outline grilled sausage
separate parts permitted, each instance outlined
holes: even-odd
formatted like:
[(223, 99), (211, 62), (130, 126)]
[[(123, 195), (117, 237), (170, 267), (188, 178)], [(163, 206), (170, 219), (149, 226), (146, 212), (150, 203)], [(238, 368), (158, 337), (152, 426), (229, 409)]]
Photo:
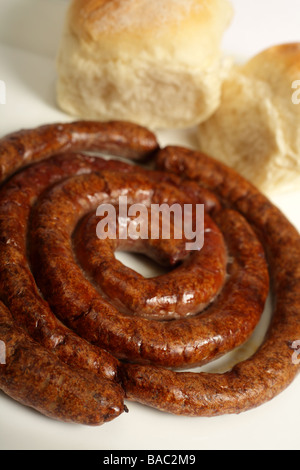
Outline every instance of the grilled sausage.
[(298, 232), (281, 212), (261, 193), (233, 170), (205, 155), (183, 148), (170, 146), (157, 154), (157, 167), (162, 170), (179, 174), (184, 178), (192, 179), (217, 194), (224, 204), (233, 208), (245, 216), (259, 236), (267, 256), (273, 289), (273, 315), (269, 330), (263, 343), (252, 357), (235, 365), (232, 369), (223, 374), (205, 373), (178, 373), (157, 368), (129, 364), (124, 367), (124, 387), (129, 398), (168, 412), (193, 416), (212, 416), (230, 413), (240, 413), (263, 404), (282, 392), (295, 378), (299, 372), (299, 365), (292, 360), (293, 354), (292, 344), (300, 337), (300, 238)]
[[(176, 229), (173, 224), (169, 231), (170, 239), (151, 239), (151, 224), (157, 221), (149, 209), (143, 222), (140, 217), (138, 223), (145, 226), (148, 238), (142, 239), (124, 239), (124, 233), (114, 239), (99, 239), (96, 235), (99, 219), (93, 212), (91, 217), (85, 218), (75, 234), (74, 249), (80, 265), (93, 281), (118, 309), (129, 315), (134, 315), (150, 319), (169, 320), (197, 314), (208, 306), (220, 292), (223, 287), (226, 276), (227, 259), (226, 248), (221, 232), (207, 214), (204, 218), (203, 234), (205, 238), (204, 246), (201, 250), (199, 241), (199, 249), (192, 252), (187, 251), (186, 246), (188, 242), (187, 238), (176, 239)], [(150, 279), (145, 278), (115, 259), (114, 253), (118, 250), (126, 250), (138, 252), (156, 260), (162, 265), (174, 267), (169, 273)], [(136, 235), (132, 227), (135, 222), (134, 217), (130, 222), (122, 216), (122, 223), (124, 227), (129, 222), (127, 229)], [(179, 214), (181, 220), (185, 208)], [(182, 227), (177, 227), (181, 232)]]
[[(220, 216), (218, 220), (225, 230), (226, 241), (230, 249), (230, 255), (237, 259), (225, 287), (213, 306), (201, 315), (170, 321), (157, 322), (152, 320), (125, 315), (111, 304), (84, 275), (73, 254), (71, 240), (72, 234), (78, 221), (103, 201), (115, 203), (120, 194), (127, 195), (129, 203), (143, 201), (148, 207), (155, 195), (155, 185), (142, 174), (117, 174), (104, 171), (99, 175), (95, 174), (78, 176), (63, 182), (46, 192), (33, 209), (29, 231), (32, 265), (40, 288), (56, 315), (71, 328), (91, 343), (103, 347), (121, 359), (146, 363), (153, 363), (169, 367), (187, 367), (192, 364), (203, 363), (220, 354), (228, 351), (245, 341), (254, 329), (263, 311), (268, 292), (269, 282), (268, 273), (262, 248), (255, 235), (243, 218), (234, 212), (226, 212), (225, 218)], [(143, 297), (138, 285), (133, 293), (137, 297)], [(180, 280), (189, 286), (189, 276), (185, 276), (183, 281), (179, 271)], [(174, 195), (175, 187), (168, 189)], [(234, 282), (238, 283), (238, 292), (234, 286)], [(201, 288), (201, 278), (197, 289)], [(154, 309), (158, 306), (153, 300)], [(127, 276), (123, 280), (126, 285)]]
[[(9, 307), (18, 321), (29, 334), (39, 342), (40, 352), (42, 345), (57, 356), (58, 365), (60, 360), (74, 368), (81, 370), (81, 374), (89, 381), (91, 376), (94, 381), (103, 380), (99, 393), (105, 392), (103, 396), (103, 403), (108, 402), (115, 411), (108, 412), (99, 399), (94, 417), (80, 415), (76, 418), (69, 416), (77, 422), (93, 421), (100, 423), (105, 421), (111, 416), (116, 416), (126, 409), (123, 403), (124, 392), (119, 384), (109, 384), (107, 380), (117, 380), (118, 361), (105, 351), (91, 345), (73, 333), (57, 320), (50, 310), (48, 305), (41, 297), (30, 272), (26, 257), (26, 237), (27, 221), (31, 206), (45, 186), (53, 184), (58, 180), (71, 174), (94, 170), (104, 164), (110, 166), (109, 162), (71, 155), (61, 158), (59, 162), (53, 160), (48, 166), (49, 174), (44, 166), (31, 170), (31, 179), (26, 190), (22, 173), (12, 178), (1, 190), (1, 230), (0, 251), (1, 278), (0, 282), (1, 298)], [(55, 124), (18, 132), (9, 135), (0, 140), (0, 179), (2, 183), (20, 169), (34, 162), (46, 159), (57, 152), (66, 152), (71, 149), (95, 150), (137, 160), (146, 160), (158, 146), (155, 136), (147, 130), (133, 124), (113, 122), (108, 123), (77, 122), (69, 124)], [(48, 403), (47, 394), (42, 393), (38, 401), (36, 394), (21, 395), (23, 402), (48, 414), (48, 407), (53, 405)], [(14, 366), (15, 382), (10, 379), (9, 388), (3, 383), (3, 390), (8, 391), (13, 396), (19, 397), (13, 390), (18, 388), (21, 374), (28, 365), (26, 357)], [(87, 384), (86, 401), (81, 395), (82, 405), (88, 413), (89, 389)], [(35, 379), (29, 373), (23, 378), (29, 382), (27, 390), (31, 389), (30, 379), (34, 388)], [(51, 363), (53, 377), (56, 372), (53, 358)], [(110, 403), (105, 399), (110, 393), (113, 389)], [(7, 339), (4, 331), (1, 335), (3, 342)], [(74, 382), (79, 379), (75, 373)], [(118, 168), (123, 166), (118, 161)], [(60, 390), (58, 386), (57, 391), (59, 396)]]
[[(108, 378), (115, 379), (117, 373), (118, 363), (112, 356), (101, 349), (94, 347), (76, 335), (59, 322), (40, 293), (31, 272), (27, 257), (27, 231), (31, 208), (35, 203), (40, 194), (48, 187), (69, 176), (98, 170), (113, 164), (100, 158), (90, 157), (77, 154), (65, 154), (36, 164), (17, 174), (0, 188), (0, 247), (0, 299), (9, 309), (16, 321), (36, 340), (56, 354), (63, 361), (72, 366), (94, 371), (96, 373), (103, 374)], [(122, 167), (123, 163), (117, 162), (117, 168)], [(130, 166), (124, 167), (130, 171)]]
[(5, 346), (5, 359), (0, 365), (0, 386), (1, 390), (15, 400), (40, 412), (46, 416), (62, 421), (90, 425), (100, 425), (117, 417), (123, 412), (124, 408), (123, 398), (118, 385), (108, 380), (102, 380), (98, 377), (91, 379), (70, 368), (65, 364), (57, 360), (56, 356), (37, 343), (14, 322), (7, 308), (0, 302), (0, 336)]
[(27, 129), (9, 134), (0, 140), (0, 183), (21, 167), (59, 153), (64, 153), (70, 151), (95, 151), (139, 161), (149, 160), (155, 150), (159, 148), (155, 135), (143, 127), (130, 123), (113, 121), (104, 123), (89, 121), (79, 121), (70, 123), (49, 124), (32, 129)]
[[(137, 401), (171, 413), (201, 416), (241, 412), (267, 401), (284, 389), (295, 377), (300, 368), (292, 362), (292, 343), (299, 338), (299, 261), (300, 255), (299, 234), (276, 208), (252, 186), (232, 170), (204, 155), (179, 147), (168, 147), (160, 151), (154, 135), (145, 129), (128, 123), (77, 122), (69, 124), (55, 124), (13, 134), (0, 141), (1, 183), (8, 179), (0, 190), (0, 300), (0, 338), (7, 346), (9, 363), (0, 366), (0, 387), (13, 398), (50, 416), (67, 421), (100, 425), (127, 410), (123, 402), (124, 392), (117, 382), (121, 380), (127, 399)], [(96, 218), (90, 214), (102, 202), (117, 203), (118, 195), (128, 195), (128, 203), (175, 202), (204, 202), (210, 218), (206, 215), (211, 243), (206, 256), (216, 248), (215, 267), (208, 278), (209, 294), (204, 303), (199, 296), (199, 259), (205, 259), (205, 251), (186, 258), (181, 244), (151, 241), (136, 247), (155, 257), (159, 254), (173, 264), (182, 261), (182, 265), (166, 275), (165, 286), (173, 279), (172, 289), (185, 283), (196, 300), (191, 312), (177, 297), (176, 319), (155, 321), (158, 315), (145, 308), (150, 291), (164, 293), (160, 286), (143, 281), (130, 270), (121, 268), (117, 280), (111, 276), (118, 267), (112, 256), (119, 243), (109, 244), (92, 237)], [(276, 300), (272, 324), (265, 342), (255, 355), (224, 374), (198, 374), (168, 370), (205, 364), (244, 343), (253, 331), (263, 311), (269, 288), (269, 277), (266, 256)], [(148, 170), (118, 161), (110, 161), (76, 154), (51, 156), (57, 152), (93, 150), (142, 161), (155, 156), (156, 170)], [(117, 287), (128, 280), (128, 274), (133, 279), (130, 296), (123, 288), (117, 300), (111, 299)], [(108, 259), (99, 258), (93, 249), (109, 247)], [(149, 293), (143, 298), (138, 281), (145, 282)], [(27, 169), (22, 168), (40, 160), (46, 160)], [(146, 318), (136, 316), (139, 310), (144, 310)], [(159, 309), (159, 302), (153, 301), (154, 308)], [(168, 301), (162, 310), (168, 313)], [(213, 266), (207, 262), (207, 272)], [(107, 285), (101, 287), (104, 276)], [(224, 256), (225, 245), (228, 257)]]

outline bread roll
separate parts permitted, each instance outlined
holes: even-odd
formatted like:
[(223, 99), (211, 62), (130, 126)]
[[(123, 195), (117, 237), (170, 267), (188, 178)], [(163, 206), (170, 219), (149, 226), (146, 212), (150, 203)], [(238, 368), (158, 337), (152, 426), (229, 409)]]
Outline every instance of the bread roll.
[(85, 119), (108, 120), (116, 119), (136, 122), (154, 129), (165, 128), (182, 128), (192, 126), (208, 118), (219, 105), (221, 84), (226, 72), (226, 66), (220, 48), (222, 36), (231, 19), (233, 11), (229, 0), (72, 0), (68, 12), (57, 60), (58, 79), (57, 84), (57, 98), (59, 106), (69, 114)]
[(221, 105), (211, 118), (199, 126), (199, 141), (200, 149), (231, 166), (251, 181), (264, 192), (269, 194), (280, 193), (300, 188), (300, 71), (300, 43), (277, 45), (265, 50), (243, 65), (234, 67), (232, 71), (223, 84)]

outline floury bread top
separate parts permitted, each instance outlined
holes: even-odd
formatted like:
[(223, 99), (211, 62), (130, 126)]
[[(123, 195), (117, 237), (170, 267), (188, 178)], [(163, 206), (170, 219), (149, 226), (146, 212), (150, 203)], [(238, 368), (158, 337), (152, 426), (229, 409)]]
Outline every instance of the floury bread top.
[(221, 104), (213, 116), (199, 126), (199, 146), (202, 151), (233, 167), (241, 174), (253, 182), (259, 189), (268, 194), (297, 190), (300, 182), (300, 133), (299, 129), (300, 109), (299, 99), (300, 71), (300, 43), (287, 43), (271, 47), (257, 54), (244, 64), (233, 67), (231, 72), (223, 83)]
[(223, 80), (226, 68), (222, 60), (221, 47), (222, 36), (232, 17), (232, 8), (228, 0), (154, 0), (150, 2), (146, 0), (72, 0), (68, 12), (58, 57), (58, 81), (57, 94), (60, 107), (74, 116), (104, 120), (109, 119), (120, 119), (132, 121), (154, 128), (176, 128), (194, 125), (208, 118), (219, 105), (221, 84)]

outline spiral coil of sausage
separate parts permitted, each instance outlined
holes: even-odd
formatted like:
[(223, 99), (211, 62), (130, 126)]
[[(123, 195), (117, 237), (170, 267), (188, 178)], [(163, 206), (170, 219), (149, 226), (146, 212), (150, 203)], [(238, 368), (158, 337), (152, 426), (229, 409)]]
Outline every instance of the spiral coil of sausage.
[[(299, 366), (292, 361), (292, 343), (300, 338), (300, 238), (297, 231), (280, 211), (255, 188), (232, 170), (207, 156), (181, 147), (160, 148), (155, 136), (145, 128), (124, 122), (76, 122), (68, 124), (53, 124), (11, 134), (0, 140), (1, 185), (0, 190), (0, 338), (6, 346), (6, 363), (0, 365), (0, 388), (12, 398), (55, 419), (97, 426), (113, 419), (127, 410), (124, 400), (136, 401), (170, 413), (192, 416), (209, 416), (246, 411), (271, 399), (287, 387), (299, 372)], [(205, 204), (205, 241), (203, 249), (188, 254), (179, 240), (103, 240), (96, 237), (96, 208), (103, 203), (117, 204), (118, 197), (126, 195), (130, 204), (143, 204), (149, 209), (152, 204)], [(272, 322), (263, 344), (251, 358), (238, 364), (225, 374), (197, 373), (176, 370), (205, 364), (240, 346), (251, 336), (261, 317), (271, 284), (274, 302)], [(137, 251), (167, 265), (171, 271), (154, 279), (146, 279), (117, 261), (114, 254), (117, 250)], [(88, 153), (95, 151), (132, 160), (134, 164)], [(154, 162), (155, 169), (146, 169), (140, 162)]]

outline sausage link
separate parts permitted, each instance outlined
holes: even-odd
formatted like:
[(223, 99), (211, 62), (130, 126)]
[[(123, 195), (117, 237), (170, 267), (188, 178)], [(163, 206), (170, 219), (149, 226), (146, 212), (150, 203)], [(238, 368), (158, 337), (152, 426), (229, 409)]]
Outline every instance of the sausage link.
[[(98, 374), (103, 374), (109, 378), (115, 379), (118, 367), (118, 361), (102, 349), (94, 347), (66, 328), (53, 314), (49, 306), (41, 296), (30, 269), (27, 258), (27, 231), (31, 208), (35, 203), (40, 194), (48, 187), (69, 176), (99, 170), (105, 167), (112, 167), (112, 163), (99, 158), (85, 156), (77, 154), (68, 154), (58, 157), (53, 157), (44, 162), (33, 165), (10, 179), (0, 190), (0, 247), (0, 299), (9, 309), (15, 319), (31, 336), (53, 352), (63, 361), (73, 366), (93, 371)], [(125, 165), (117, 162), (118, 169)], [(124, 167), (130, 170), (131, 166)]]
[[(115, 381), (121, 379), (127, 398), (168, 412), (193, 416), (211, 416), (228, 413), (238, 413), (262, 404), (284, 390), (299, 372), (299, 366), (292, 363), (292, 343), (300, 337), (299, 319), (300, 311), (300, 236), (281, 212), (251, 185), (232, 170), (202, 154), (179, 147), (168, 147), (160, 151), (155, 136), (149, 131), (133, 124), (113, 122), (108, 123), (77, 122), (68, 124), (55, 124), (12, 134), (0, 140), (0, 155), (1, 183), (11, 177), (0, 189), (0, 298), (5, 304), (0, 303), (0, 339), (7, 345), (7, 365), (0, 365), (0, 387), (8, 395), (48, 416), (67, 421), (89, 424), (101, 424), (114, 418), (125, 410), (124, 392)], [(169, 321), (132, 316), (132, 305), (137, 298), (135, 314), (144, 301), (136, 283), (131, 300), (123, 293), (122, 307), (127, 304), (127, 312), (122, 312), (103, 293), (92, 271), (102, 260), (76, 240), (76, 229), (83, 230), (91, 212), (102, 202), (116, 204), (119, 195), (128, 195), (128, 203), (176, 202), (180, 193), (184, 193), (184, 201), (204, 201), (218, 235), (212, 245), (222, 242), (221, 231), (228, 251), (227, 276), (223, 286), (214, 286), (216, 298), (201, 313)], [(266, 255), (274, 294), (274, 316), (265, 342), (253, 356), (224, 374), (176, 372), (167, 368), (184, 368), (205, 364), (244, 343), (256, 327), (264, 308), (269, 288), (269, 277)], [(111, 161), (80, 155), (52, 155), (72, 151), (97, 151), (141, 161), (156, 157), (156, 171), (148, 170), (118, 161)], [(174, 243), (167, 248), (160, 239), (155, 247), (175, 264), (183, 254)], [(187, 272), (181, 271), (181, 277), (175, 271), (166, 276), (181, 284), (190, 280)], [(198, 291), (201, 283), (194, 281), (191, 288)], [(25, 170), (24, 166), (45, 160)], [(151, 244), (144, 249), (153, 253)], [(192, 274), (199, 273), (190, 264)], [(76, 265), (77, 257), (81, 259), (81, 266)], [(76, 226), (86, 216), (83, 225)]]
[[(84, 219), (75, 232), (74, 241), (74, 248), (77, 260), (93, 282), (97, 284), (109, 300), (121, 311), (129, 315), (135, 315), (149, 319), (168, 320), (197, 314), (205, 309), (216, 297), (223, 287), (226, 277), (227, 258), (226, 247), (221, 232), (208, 215), (204, 216), (204, 232), (205, 242), (203, 248), (192, 252), (186, 250), (187, 239), (174, 239), (174, 226), (170, 231), (170, 239), (151, 240), (151, 211), (147, 212), (145, 223), (148, 228), (148, 238), (137, 240), (124, 240), (117, 235), (116, 239), (99, 239), (96, 235), (97, 226), (99, 219), (94, 214)], [(170, 272), (150, 279), (144, 277), (115, 259), (114, 253), (118, 250), (136, 251), (161, 262), (165, 259), (169, 264), (163, 263), (164, 266), (174, 266)], [(122, 217), (122, 225), (127, 222)]]
[(155, 135), (145, 128), (132, 123), (113, 121), (104, 123), (91, 121), (76, 121), (78, 122), (49, 124), (36, 128), (23, 130), (9, 134), (0, 140), (0, 182), (2, 182), (21, 167), (49, 157), (55, 154), (72, 151), (95, 151), (139, 161), (148, 160), (159, 147)]
[(231, 169), (207, 156), (181, 147), (168, 147), (157, 154), (157, 167), (162, 170), (179, 174), (184, 178), (190, 179), (215, 192), (224, 203), (243, 214), (258, 234), (265, 249), (270, 271), (274, 304), (272, 320), (267, 334), (263, 343), (252, 357), (235, 365), (231, 370), (223, 374), (205, 373), (177, 373), (153, 367), (146, 368), (139, 365), (125, 364), (123, 382), (128, 398), (168, 412), (193, 416), (212, 416), (229, 413), (240, 413), (263, 404), (282, 392), (298, 375), (300, 368), (292, 359), (293, 351), (291, 347), (294, 341), (300, 339), (300, 238), (298, 232), (282, 213), (262, 194), (252, 185)]
[(56, 356), (31, 339), (22, 329), (15, 324), (7, 308), (0, 302), (0, 338), (5, 346), (5, 362), (0, 364), (0, 386), (1, 390), (15, 400), (40, 412), (44, 415), (57, 420), (94, 426), (103, 424), (119, 416), (124, 410), (123, 398), (120, 393), (119, 386), (108, 380), (103, 380), (99, 378), (89, 379), (86, 375), (82, 376), (62, 362), (58, 361)]
[[(31, 184), (25, 189), (21, 174), (10, 180), (9, 187), (1, 188), (1, 201), (0, 278), (1, 299), (10, 307), (20, 323), (40, 344), (56, 354), (57, 358), (69, 365), (80, 369), (87, 380), (91, 377), (96, 381), (102, 379), (117, 380), (118, 361), (105, 351), (90, 344), (69, 330), (55, 318), (46, 302), (42, 299), (31, 274), (26, 259), (26, 239), (27, 221), (31, 205), (48, 184), (53, 184), (58, 180), (71, 174), (97, 170), (104, 165), (112, 169), (111, 163), (84, 157), (77, 157), (73, 155), (52, 163), (48, 166), (49, 174), (46, 167), (33, 169)], [(25, 130), (8, 135), (0, 140), (0, 179), (1, 183), (29, 164), (46, 159), (58, 152), (65, 152), (82, 148), (86, 150), (114, 154), (134, 160), (146, 160), (158, 146), (155, 136), (148, 130), (130, 123), (111, 122), (107, 123), (89, 122), (74, 122), (76, 123), (46, 125), (36, 129)], [(104, 392), (103, 403), (106, 395), (114, 387), (111, 400), (122, 404), (118, 411), (110, 414), (116, 416), (126, 409), (123, 403), (124, 393), (119, 384), (101, 386), (99, 392)], [(14, 396), (13, 387), (18, 387), (23, 363), (21, 359), (19, 366), (19, 372), (15, 366), (15, 384), (10, 383), (9, 389)], [(107, 410), (100, 404), (99, 411), (95, 412), (95, 422), (101, 422), (99, 415), (103, 412), (102, 421), (106, 421)], [(38, 402), (36, 394), (29, 394), (26, 403), (35, 407)], [(45, 400), (45, 406), (40, 407), (47, 412), (47, 395), (42, 393), (39, 401)], [(81, 415), (78, 420), (83, 422), (92, 421), (93, 417), (85, 418)], [(35, 378), (27, 374), (28, 388)], [(86, 401), (82, 395), (83, 406), (89, 399), (88, 386)], [(55, 377), (55, 364), (52, 360), (53, 369), (52, 373)], [(122, 168), (122, 163), (118, 161), (118, 168)]]
[[(32, 213), (30, 229), (30, 241), (32, 265), (40, 288), (56, 315), (71, 328), (90, 342), (106, 349), (121, 359), (146, 363), (153, 363), (169, 367), (187, 367), (192, 364), (203, 363), (224, 352), (232, 349), (246, 340), (254, 329), (263, 311), (268, 291), (268, 274), (262, 248), (255, 235), (242, 217), (235, 213), (228, 212), (226, 216), (229, 222), (225, 223), (226, 239), (234, 256), (237, 260), (233, 273), (214, 305), (201, 315), (174, 321), (166, 321), (158, 322), (142, 318), (123, 315), (100, 294), (96, 287), (89, 282), (76, 262), (72, 248), (71, 238), (78, 221), (103, 201), (115, 203), (120, 194), (127, 194), (129, 203), (143, 201), (149, 206), (153, 192), (152, 182), (146, 180), (144, 175), (120, 175), (102, 171), (101, 174), (82, 175), (63, 182), (46, 192), (36, 205)], [(237, 292), (233, 282), (238, 282), (239, 288)], [(141, 291), (137, 290), (136, 295), (141, 297)], [(171, 188), (172, 195), (175, 188)]]

